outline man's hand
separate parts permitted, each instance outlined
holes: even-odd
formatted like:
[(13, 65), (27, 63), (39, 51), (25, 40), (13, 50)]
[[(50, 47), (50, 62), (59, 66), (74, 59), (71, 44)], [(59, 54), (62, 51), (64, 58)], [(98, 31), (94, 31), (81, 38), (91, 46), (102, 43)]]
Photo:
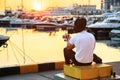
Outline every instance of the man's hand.
[(70, 39), (70, 35), (66, 33), (66, 34), (63, 35), (63, 37), (64, 41), (68, 41)]

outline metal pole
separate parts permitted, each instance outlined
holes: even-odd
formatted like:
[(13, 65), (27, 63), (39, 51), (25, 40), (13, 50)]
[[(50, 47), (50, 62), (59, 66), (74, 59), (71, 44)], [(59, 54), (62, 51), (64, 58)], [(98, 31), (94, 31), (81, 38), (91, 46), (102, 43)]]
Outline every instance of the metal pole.
[(4, 0), (4, 10), (6, 10), (6, 0)]
[(90, 5), (90, 0), (88, 0), (88, 5)]
[(103, 11), (103, 0), (101, 0), (101, 8)]
[(23, 11), (23, 0), (21, 0), (21, 8)]
[(84, 0), (82, 0), (82, 5), (84, 5)]

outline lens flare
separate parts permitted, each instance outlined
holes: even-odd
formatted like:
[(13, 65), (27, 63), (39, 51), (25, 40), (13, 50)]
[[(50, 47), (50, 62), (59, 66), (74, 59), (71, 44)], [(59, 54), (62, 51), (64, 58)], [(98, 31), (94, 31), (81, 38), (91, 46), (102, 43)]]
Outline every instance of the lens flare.
[(39, 10), (37, 11), (41, 10), (41, 7), (39, 3), (38, 2), (34, 2), (33, 5), (33, 9), (35, 10)]

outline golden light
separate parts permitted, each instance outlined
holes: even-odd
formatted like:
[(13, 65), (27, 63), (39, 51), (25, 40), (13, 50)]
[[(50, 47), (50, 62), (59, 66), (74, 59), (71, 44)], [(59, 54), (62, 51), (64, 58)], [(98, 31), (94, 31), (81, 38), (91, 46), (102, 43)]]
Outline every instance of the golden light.
[(33, 5), (33, 9), (38, 11), (41, 10), (41, 7), (39, 3), (38, 2), (34, 2)]

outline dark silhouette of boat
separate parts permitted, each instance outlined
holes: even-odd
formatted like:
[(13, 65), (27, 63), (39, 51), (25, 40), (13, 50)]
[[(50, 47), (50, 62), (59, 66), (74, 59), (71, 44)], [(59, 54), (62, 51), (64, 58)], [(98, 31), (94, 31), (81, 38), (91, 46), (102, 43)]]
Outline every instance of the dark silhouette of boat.
[(10, 37), (8, 36), (6, 36), (0, 35), (0, 47), (4, 45), (4, 47), (7, 47), (7, 43), (6, 42), (8, 41)]

